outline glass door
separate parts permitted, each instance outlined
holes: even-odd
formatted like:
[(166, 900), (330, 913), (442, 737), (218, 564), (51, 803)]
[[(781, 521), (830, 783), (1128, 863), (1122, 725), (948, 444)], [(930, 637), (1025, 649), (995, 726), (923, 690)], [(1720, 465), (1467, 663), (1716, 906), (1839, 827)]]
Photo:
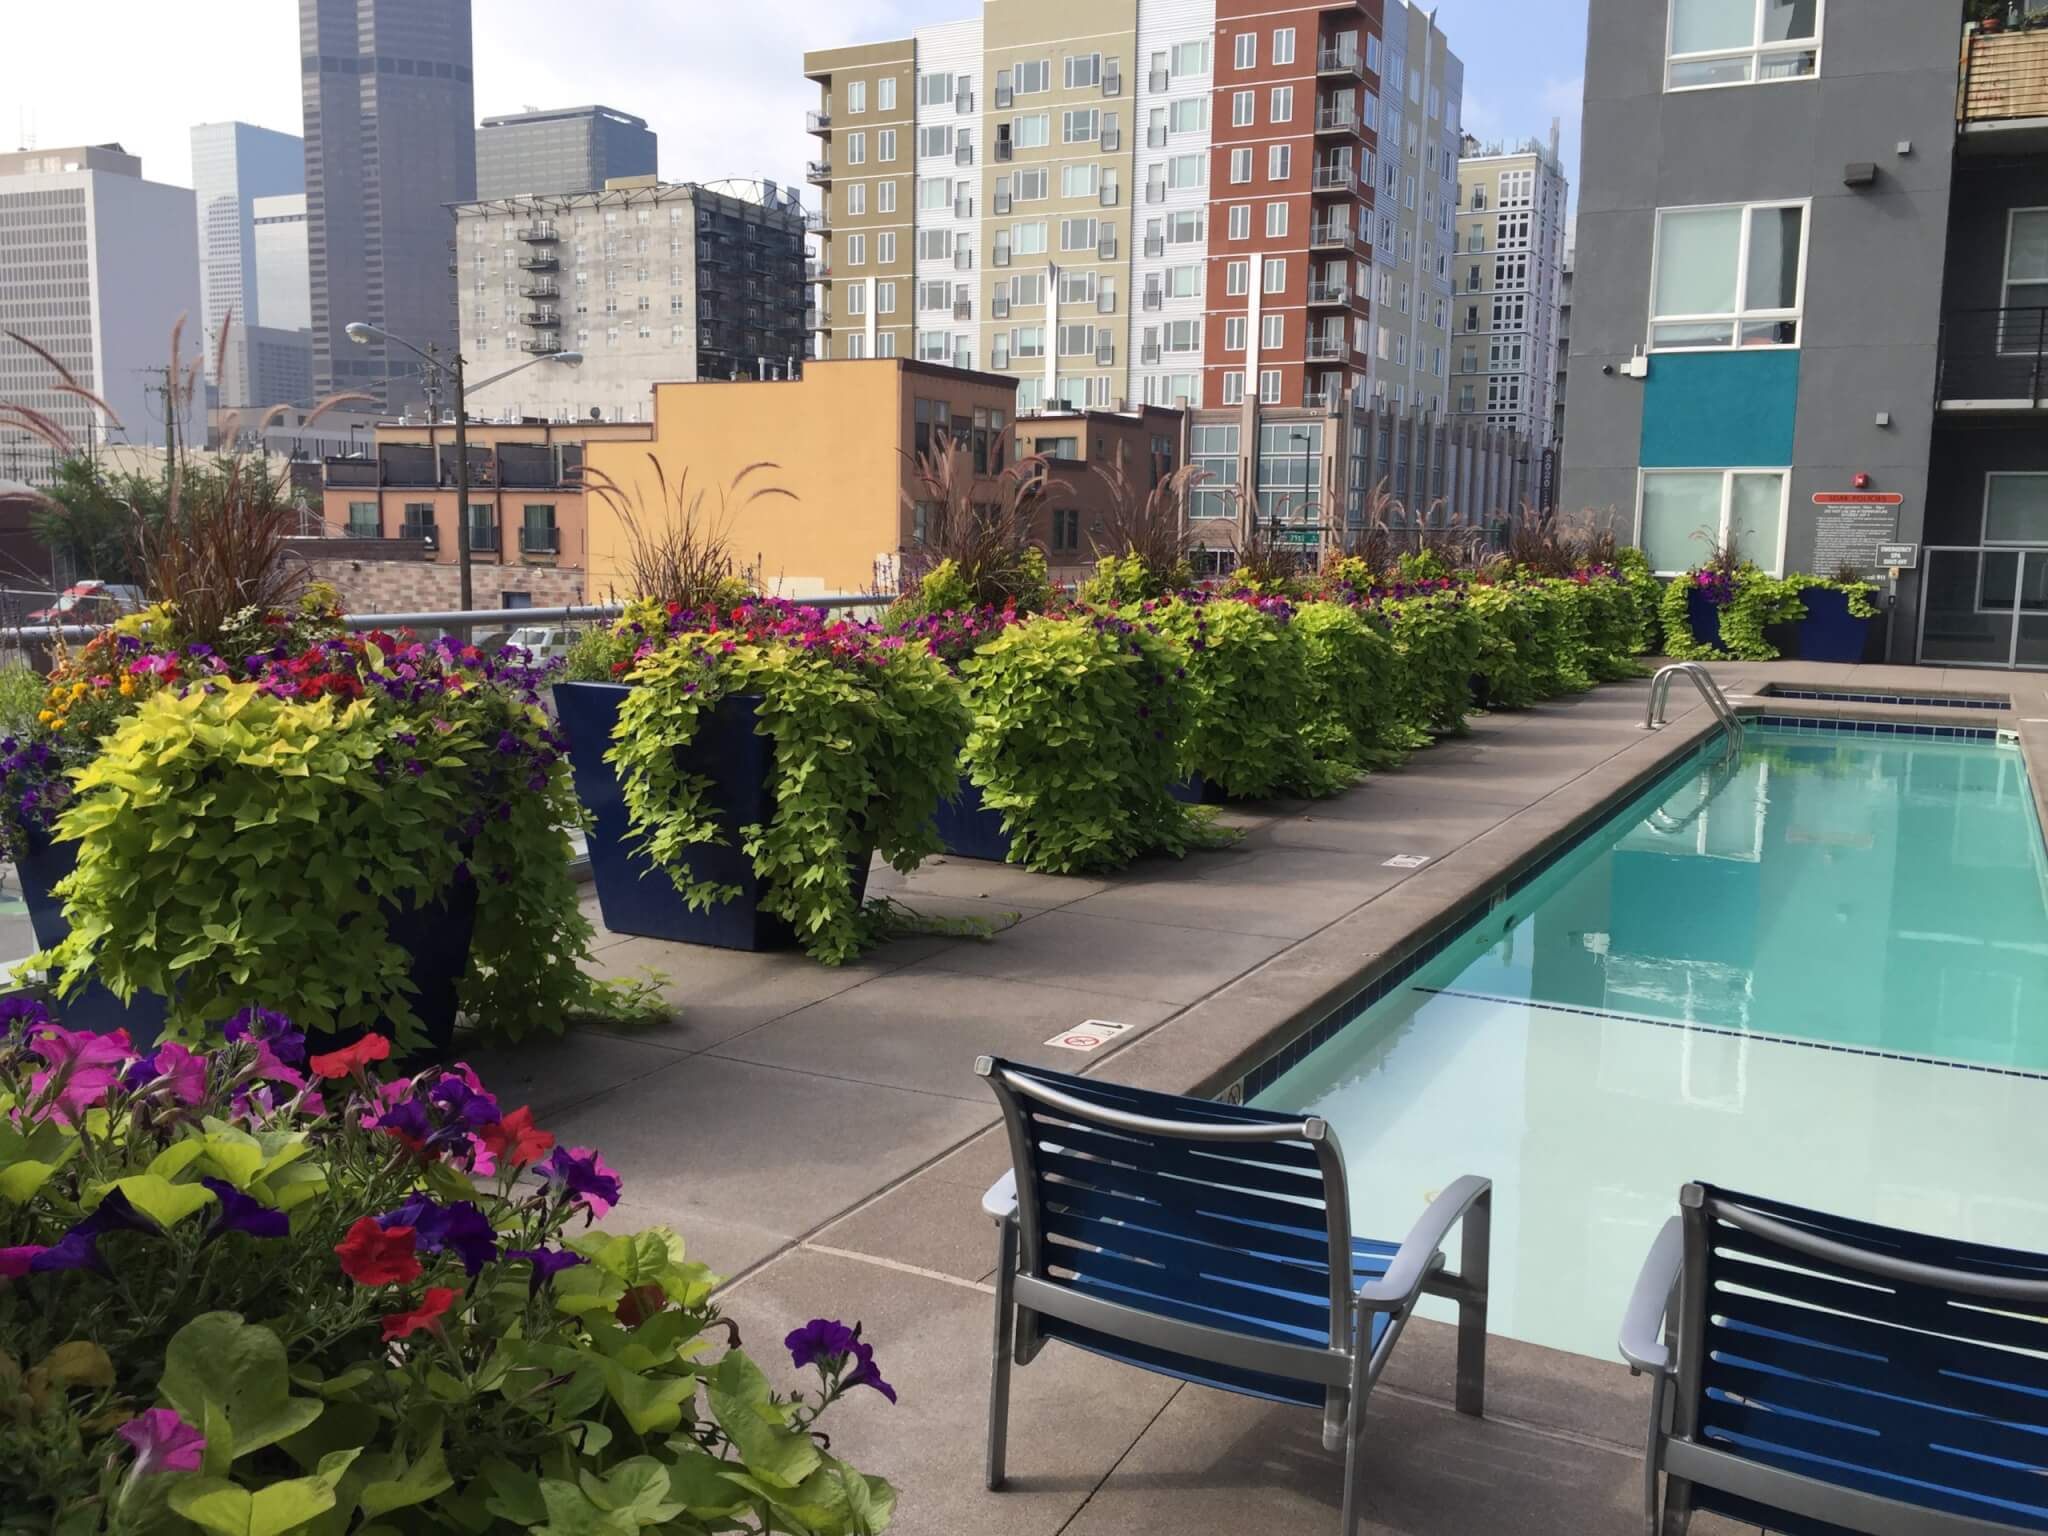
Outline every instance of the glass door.
[(1940, 547), (1924, 550), (1920, 659), (1926, 663), (1995, 666), (2011, 666), (2015, 637), (2015, 598), (2020, 576), (2020, 552), (2015, 550)]
[(2024, 552), (2018, 592), (2018, 608), (2013, 666), (2031, 668), (2048, 668), (2048, 549)]

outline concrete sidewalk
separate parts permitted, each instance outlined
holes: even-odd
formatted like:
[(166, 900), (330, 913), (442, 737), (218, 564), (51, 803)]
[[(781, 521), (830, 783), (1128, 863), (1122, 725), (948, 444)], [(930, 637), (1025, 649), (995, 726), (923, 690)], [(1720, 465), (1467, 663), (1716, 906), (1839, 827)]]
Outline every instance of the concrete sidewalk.
[[(668, 1224), (730, 1282), (722, 1297), (762, 1365), (787, 1379), (780, 1335), (813, 1315), (860, 1319), (901, 1404), (863, 1395), (830, 1421), (835, 1448), (902, 1489), (897, 1530), (912, 1535), (1334, 1530), (1341, 1460), (1320, 1450), (1317, 1416), (1181, 1385), (1054, 1346), (1015, 1378), (1009, 1491), (981, 1488), (995, 1238), (978, 1201), (1008, 1162), (993, 1103), (970, 1066), (984, 1052), (1180, 1091), (1212, 1091), (1357, 987), (1357, 977), (1600, 812), (1616, 795), (1689, 749), (1712, 725), (1695, 693), (1674, 693), (1666, 731), (1641, 730), (1647, 683), (1634, 681), (1519, 713), (1475, 717), (1471, 731), (1329, 801), (1234, 808), (1223, 819), (1243, 833), (1231, 849), (1145, 863), (1114, 879), (1065, 879), (969, 861), (937, 859), (907, 878), (878, 870), (873, 889), (927, 914), (982, 917), (1001, 928), (990, 940), (907, 938), (836, 971), (805, 960), (605, 937), (597, 957), (607, 975), (663, 970), (680, 1017), (632, 1035), (596, 1031), (485, 1053), (486, 1080), (570, 1144), (599, 1146), (626, 1184), (614, 1225)], [(1644, 1386), (1618, 1365), (1493, 1339), (1486, 1421), (1452, 1414), (1449, 1329), (1415, 1322), (1373, 1401), (1367, 1529), (1416, 1536), (1640, 1531)], [(1130, 1026), (1112, 1047), (1090, 1057), (1047, 1047), (1048, 1038), (1092, 1018)], [(1760, 669), (1718, 667), (1732, 693)], [(1849, 669), (1797, 668), (1803, 679), (1841, 681)], [(1427, 856), (1419, 870), (1386, 863), (1401, 854)]]

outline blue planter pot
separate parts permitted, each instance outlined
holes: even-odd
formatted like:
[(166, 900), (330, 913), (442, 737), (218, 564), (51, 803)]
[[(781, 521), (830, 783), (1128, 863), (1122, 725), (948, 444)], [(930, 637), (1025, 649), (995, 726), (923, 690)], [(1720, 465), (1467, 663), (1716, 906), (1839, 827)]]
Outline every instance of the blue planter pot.
[[(430, 1043), (415, 1059), (445, 1059), (452, 1051), (460, 985), (467, 970), (477, 907), (477, 890), (473, 880), (456, 881), (436, 902), (404, 909), (387, 903), (383, 913), (393, 939), (409, 953), (413, 1008)], [(88, 978), (70, 997), (56, 1001), (56, 1011), (66, 1027), (104, 1033), (125, 1028), (136, 1047), (151, 1046), (159, 1038), (169, 1009), (166, 997), (141, 991), (126, 1005), (99, 981)], [(40, 839), (15, 864), (37, 943), (46, 950), (65, 940), (70, 926), (53, 888), (75, 868), (77, 844)], [(354, 1042), (365, 1030), (309, 1033), (309, 1052), (320, 1054)], [(291, 1013), (290, 999), (252, 998), (248, 1001)], [(394, 1033), (388, 1021), (378, 1025), (379, 1033)]]
[(1003, 827), (1004, 813), (985, 806), (980, 788), (962, 774), (957, 797), (941, 802), (935, 814), (935, 826), (944, 851), (952, 856), (999, 862), (1007, 861), (1013, 840)]
[[(629, 820), (622, 783), (605, 758), (627, 689), (624, 684), (558, 683), (553, 690), (557, 714), (569, 742), (569, 757), (577, 796), (592, 820), (586, 838), (604, 926), (612, 932), (751, 951), (793, 947), (797, 938), (788, 922), (759, 908), (764, 884), (740, 846), (739, 827), (771, 822), (777, 810), (770, 782), (773, 763), (773, 740), (755, 732), (759, 697), (730, 695), (702, 719), (695, 739), (677, 755), (682, 771), (707, 778), (724, 842), (696, 845), (686, 860), (692, 878), (738, 887), (740, 895), (699, 912), (688, 909), (670, 877), (627, 842)], [(871, 859), (863, 855), (851, 863), (855, 900), (864, 900)]]
[(1687, 593), (1687, 606), (1688, 620), (1693, 640), (1698, 644), (1722, 650), (1720, 635), (1720, 609), (1696, 589)]
[(1797, 652), (1800, 659), (1819, 662), (1858, 663), (1864, 659), (1874, 620), (1850, 615), (1848, 593), (1829, 588), (1809, 588), (1800, 593), (1808, 614), (1798, 625)]
[(1194, 773), (1185, 780), (1168, 786), (1168, 793), (1171, 798), (1185, 804), (1204, 804), (1207, 797), (1207, 786), (1202, 774)]

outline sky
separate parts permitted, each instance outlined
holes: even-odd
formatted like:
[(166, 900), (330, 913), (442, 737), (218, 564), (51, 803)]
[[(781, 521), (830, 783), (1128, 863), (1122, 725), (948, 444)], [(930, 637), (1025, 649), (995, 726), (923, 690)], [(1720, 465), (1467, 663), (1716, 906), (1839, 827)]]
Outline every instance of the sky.
[[(598, 102), (645, 118), (660, 136), (660, 174), (671, 180), (767, 177), (800, 185), (803, 162), (816, 148), (801, 126), (817, 90), (800, 73), (805, 49), (899, 36), (917, 26), (966, 16), (977, 0), (589, 0), (567, 9), (557, 0), (474, 0), (477, 116)], [(150, 179), (190, 185), (189, 127), (198, 122), (241, 120), (297, 134), (301, 129), (295, 0), (68, 0), (59, 6), (15, 0), (6, 25), (9, 55), (36, 63), (0, 77), (0, 134), (46, 147), (115, 141), (141, 156)], [(1465, 123), (1485, 141), (1547, 136), (1552, 116), (1563, 118), (1564, 167), (1576, 179), (1587, 0), (1439, 0), (1439, 19), (1466, 67)]]

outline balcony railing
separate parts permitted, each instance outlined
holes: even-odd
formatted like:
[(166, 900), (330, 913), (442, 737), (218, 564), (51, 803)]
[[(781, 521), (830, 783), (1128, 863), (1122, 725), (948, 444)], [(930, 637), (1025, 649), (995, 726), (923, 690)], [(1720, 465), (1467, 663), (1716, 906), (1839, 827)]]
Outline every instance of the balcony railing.
[(468, 532), (469, 547), (474, 551), (496, 552), (500, 546), (500, 529), (495, 525), (483, 526), (472, 523)]
[(521, 343), (524, 350), (529, 353), (547, 355), (558, 353), (564, 350), (563, 344), (558, 337), (549, 336), (529, 339)]
[(1316, 161), (1312, 174), (1312, 190), (1319, 192), (1330, 191), (1350, 191), (1355, 185), (1355, 167), (1349, 159), (1327, 161)]
[(831, 163), (829, 159), (807, 161), (806, 176), (808, 181), (814, 184), (830, 183), (833, 175)]
[(1310, 231), (1310, 246), (1314, 249), (1352, 249), (1356, 238), (1354, 230), (1348, 223), (1338, 223), (1333, 221), (1312, 223)]
[(518, 290), (522, 297), (532, 300), (553, 299), (559, 297), (559, 286), (554, 279), (535, 279), (524, 283)]
[(1312, 306), (1345, 306), (1351, 302), (1352, 291), (1348, 283), (1340, 283), (1323, 280), (1311, 280), (1308, 289), (1308, 303)]
[(805, 228), (808, 232), (815, 233), (829, 232), (831, 224), (828, 212), (823, 209), (805, 211)]
[(2048, 306), (1961, 310), (1949, 312), (1942, 324), (1937, 397), (1944, 409), (2039, 410), (2048, 407)]
[(2048, 30), (2036, 29), (2008, 32), (1985, 32), (1973, 29), (1966, 35), (1962, 75), (1958, 95), (1958, 121), (1966, 127), (2028, 119), (2048, 119)]
[(1325, 47), (1318, 50), (1317, 61), (1318, 74), (1326, 76), (1359, 76), (1362, 72), (1362, 60), (1354, 48)]
[(523, 270), (534, 272), (551, 272), (559, 270), (560, 264), (558, 255), (551, 251), (536, 251), (518, 260), (518, 266)]
[(1346, 361), (1351, 353), (1348, 340), (1340, 335), (1312, 334), (1307, 339), (1307, 356), (1310, 361), (1340, 363)]
[(560, 313), (552, 309), (536, 309), (524, 312), (523, 317), (525, 323), (530, 326), (551, 328), (560, 326), (562, 322)]
[(553, 527), (541, 528), (522, 527), (520, 531), (520, 549), (522, 554), (540, 554), (551, 555), (559, 553), (559, 530)]
[(1315, 132), (1319, 135), (1356, 135), (1362, 131), (1362, 122), (1355, 110), (1341, 107), (1323, 106), (1317, 111)]
[(417, 520), (408, 518), (401, 523), (400, 538), (419, 541), (432, 545), (436, 541), (437, 527), (432, 520)]
[(806, 131), (811, 134), (820, 135), (829, 133), (832, 127), (832, 118), (830, 113), (813, 109), (805, 113)]
[(366, 523), (352, 521), (344, 528), (344, 536), (351, 539), (378, 539), (382, 537), (380, 525), (374, 522)]
[(548, 221), (537, 221), (526, 226), (520, 231), (519, 238), (527, 243), (545, 243), (557, 241), (558, 237), (555, 225)]

